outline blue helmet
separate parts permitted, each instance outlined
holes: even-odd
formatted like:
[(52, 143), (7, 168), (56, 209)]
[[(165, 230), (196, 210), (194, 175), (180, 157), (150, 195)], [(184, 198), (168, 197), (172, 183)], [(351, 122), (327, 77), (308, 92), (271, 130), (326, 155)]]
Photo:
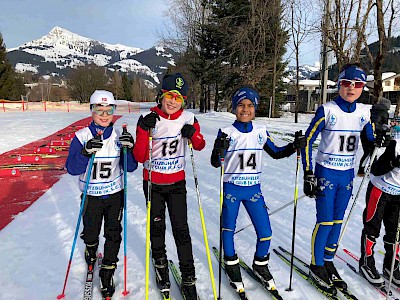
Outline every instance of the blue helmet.
[(367, 76), (364, 70), (361, 68), (355, 65), (351, 65), (345, 69), (341, 72), (340, 73), (338, 77), (338, 88), (340, 88), (340, 80), (344, 79), (351, 80), (361, 81), (366, 82), (367, 78)]

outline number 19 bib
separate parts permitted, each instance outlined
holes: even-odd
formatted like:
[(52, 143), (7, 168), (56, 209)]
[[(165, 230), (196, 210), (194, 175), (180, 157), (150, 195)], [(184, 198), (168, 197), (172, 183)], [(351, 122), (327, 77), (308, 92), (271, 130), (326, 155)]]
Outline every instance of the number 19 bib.
[[(152, 165), (152, 171), (167, 174), (177, 173), (185, 168), (185, 158), (187, 139), (182, 137), (181, 132), (182, 127), (186, 124), (194, 124), (194, 114), (190, 112), (184, 111), (176, 120), (170, 120), (162, 118), (156, 125), (156, 126), (152, 131), (153, 138)], [(148, 170), (150, 162), (146, 161), (143, 166)]]

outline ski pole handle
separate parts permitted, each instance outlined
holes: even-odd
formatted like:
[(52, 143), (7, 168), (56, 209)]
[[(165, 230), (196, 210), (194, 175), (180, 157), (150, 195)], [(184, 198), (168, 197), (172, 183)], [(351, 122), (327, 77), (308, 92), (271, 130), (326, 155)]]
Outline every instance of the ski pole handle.
[(127, 124), (125, 123), (122, 124), (123, 134), (124, 134), (128, 133), (127, 128)]

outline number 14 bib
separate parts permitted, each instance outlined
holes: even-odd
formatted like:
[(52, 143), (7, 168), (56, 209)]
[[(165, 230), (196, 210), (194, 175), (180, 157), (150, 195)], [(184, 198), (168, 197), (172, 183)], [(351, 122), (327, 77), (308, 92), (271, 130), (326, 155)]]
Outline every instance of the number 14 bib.
[(227, 134), (230, 139), (230, 144), (225, 157), (225, 165), (224, 182), (229, 182), (241, 186), (252, 186), (260, 183), (260, 175), (262, 171), (262, 159), (263, 147), (267, 139), (266, 127), (253, 123), (253, 130), (247, 133), (243, 133), (239, 131), (232, 125), (221, 130)]

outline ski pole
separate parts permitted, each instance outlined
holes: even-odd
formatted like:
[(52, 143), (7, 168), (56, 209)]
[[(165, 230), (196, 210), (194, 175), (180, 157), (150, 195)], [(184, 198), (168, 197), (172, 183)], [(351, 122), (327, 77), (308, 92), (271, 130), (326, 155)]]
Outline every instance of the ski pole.
[[(291, 200), (291, 201), (278, 208), (270, 213), (269, 212), (269, 216), (271, 216), (276, 213), (284, 209), (289, 206), (295, 202), (295, 200)], [(251, 223), (236, 231), (234, 234), (236, 234), (253, 225), (252, 223)], [(307, 196), (305, 195), (303, 195), (297, 198), (297, 200), (299, 200)]]
[(374, 161), (377, 154), (378, 148), (379, 147), (375, 147), (373, 152), (371, 156), (369, 164), (367, 165), (367, 169), (365, 170), (365, 174), (362, 180), (358, 190), (355, 197), (352, 205), (347, 218), (343, 226), (343, 228), (340, 234), (337, 245), (336, 250), (338, 249), (342, 239), (352, 213), (357, 201), (358, 197), (366, 179), (367, 178), (368, 178), (371, 171), (371, 167)]
[(220, 181), (220, 228), (219, 247), (219, 291), (218, 300), (221, 300), (221, 279), (222, 259), (222, 216), (223, 196), (223, 187), (224, 167), (224, 153), (222, 153), (220, 159), (221, 164)]
[[(127, 238), (127, 148), (125, 145), (123, 148), (124, 168), (123, 173), (124, 171), (123, 177), (124, 175), (124, 230), (123, 228), (124, 234), (124, 291), (122, 292), (123, 296), (129, 295), (129, 291), (127, 291)], [(127, 133), (127, 125), (125, 122), (122, 126), (123, 130), (123, 134)]]
[(397, 250), (399, 246), (400, 227), (400, 212), (399, 210), (398, 220), (398, 224), (397, 228), (395, 244), (394, 251), (391, 264), (391, 269), (389, 281), (389, 285), (388, 287), (386, 299), (388, 300), (390, 295), (391, 286), (393, 278), (394, 268), (396, 259), (397, 251)]
[(148, 179), (147, 200), (146, 204), (147, 208), (147, 213), (146, 236), (146, 280), (145, 287), (146, 291), (145, 294), (146, 300), (150, 299), (149, 298), (149, 276), (150, 254), (150, 221), (151, 201), (151, 197), (152, 185), (151, 181), (152, 163), (152, 147), (153, 149), (152, 140), (152, 132), (150, 128), (149, 133), (149, 150)]
[[(78, 233), (83, 212), (85, 202), (87, 194), (87, 190), (89, 185), (95, 154), (93, 153), (89, 162), (89, 166), (87, 170), (87, 174), (86, 179), (85, 186), (84, 190), (80, 207), (80, 209), (75, 231), (73, 243), (71, 250), (69, 261), (67, 268), (63, 289), (61, 294), (57, 296), (57, 299), (63, 299), (65, 296), (65, 291), (68, 278), (71, 265), (72, 261)], [(99, 131), (97, 136), (101, 136), (103, 131)]]
[(188, 140), (188, 144), (189, 146), (191, 159), (194, 178), (195, 185), (197, 196), (198, 203), (200, 216), (202, 224), (203, 235), (204, 239), (207, 257), (209, 267), (209, 271), (215, 300), (217, 299), (216, 289), (215, 284), (213, 271), (208, 241), (206, 227), (204, 219), (204, 216), (202, 208), (201, 198), (200, 194), (198, 181), (196, 168), (195, 166), (193, 150), (193, 146), (190, 140)]
[[(293, 266), (294, 260), (295, 240), (296, 219), (297, 211), (298, 191), (298, 181), (300, 165), (300, 150), (301, 149), (297, 148), (297, 156), (296, 161), (297, 159), (296, 170), (295, 188), (294, 193), (294, 209), (293, 216), (292, 237), (291, 257), (290, 266), (290, 274), (289, 287), (285, 290), (288, 291), (292, 291), (291, 284), (292, 286)], [(294, 134), (299, 136), (302, 135), (302, 131), (299, 131)]]

